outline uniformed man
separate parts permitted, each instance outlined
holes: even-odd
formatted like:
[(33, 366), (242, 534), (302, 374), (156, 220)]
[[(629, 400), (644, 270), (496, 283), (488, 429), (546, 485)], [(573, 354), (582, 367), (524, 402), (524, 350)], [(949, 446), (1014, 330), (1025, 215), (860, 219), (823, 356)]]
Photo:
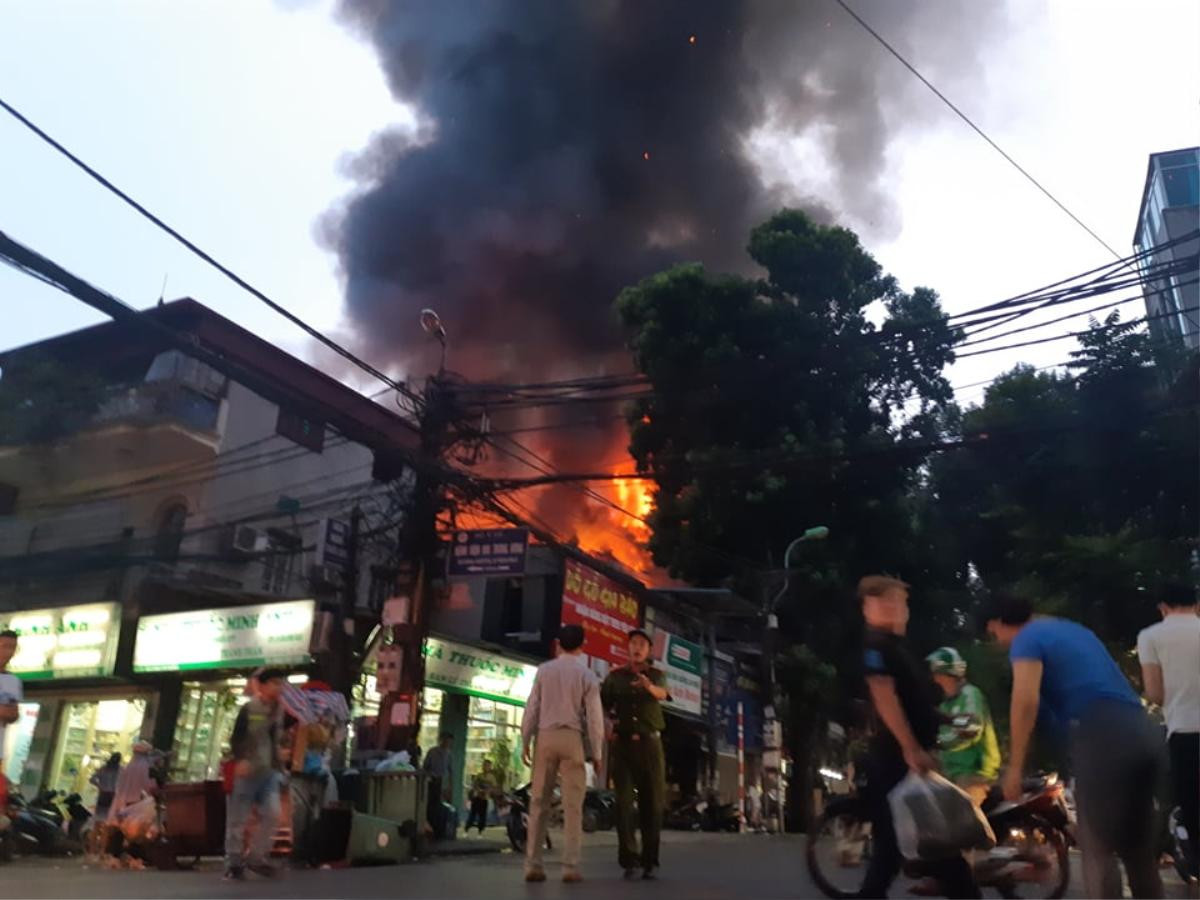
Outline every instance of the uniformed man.
[[(661, 737), (665, 724), (661, 701), (669, 699), (664, 673), (650, 664), (651, 642), (644, 630), (636, 629), (628, 634), (629, 663), (610, 672), (601, 689), (602, 702), (614, 721), (610, 750), (610, 767), (616, 795), (620, 863), (628, 880), (634, 878), (640, 866), (643, 879), (653, 879), (659, 863), (659, 844), (666, 790), (664, 758)], [(640, 823), (641, 849), (639, 854), (636, 830)]]

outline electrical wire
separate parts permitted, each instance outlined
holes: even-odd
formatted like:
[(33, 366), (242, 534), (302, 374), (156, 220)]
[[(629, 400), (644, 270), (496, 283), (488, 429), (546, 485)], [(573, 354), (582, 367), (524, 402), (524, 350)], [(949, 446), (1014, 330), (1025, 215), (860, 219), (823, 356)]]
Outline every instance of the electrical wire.
[(843, 0), (834, 0), (838, 5), (975, 132), (1013, 167), (1097, 242), (1116, 258), (1121, 259), (1120, 255), (1106, 242), (1011, 156), (1004, 150), (958, 107), (951, 101), (886, 40)]
[(216, 259), (133, 198), (55, 139), (7, 101), (0, 96), (0, 107), (91, 178), (195, 255), (314, 339), (419, 406), (422, 401), (419, 396), (409, 391), (406, 385), (393, 379), (313, 327)]

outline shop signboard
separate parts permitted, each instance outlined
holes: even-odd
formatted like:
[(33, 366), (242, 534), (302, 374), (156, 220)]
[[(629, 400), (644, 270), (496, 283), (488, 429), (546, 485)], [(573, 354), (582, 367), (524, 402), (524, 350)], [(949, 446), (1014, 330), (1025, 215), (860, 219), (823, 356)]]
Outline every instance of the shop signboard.
[(19, 634), (18, 650), (9, 666), (9, 671), (27, 681), (64, 678), (98, 677), (112, 675), (120, 629), (120, 606), (115, 603), (99, 603), (51, 609), (0, 612), (0, 630), (13, 630)]
[(656, 629), (654, 633), (654, 654), (663, 667), (671, 699), (664, 702), (664, 706), (687, 714), (700, 716), (702, 709), (703, 680), (701, 670), (703, 650), (700, 645), (686, 640), (662, 629)]
[(584, 626), (586, 636), (582, 651), (589, 656), (620, 665), (627, 661), (627, 633), (639, 625), (639, 602), (633, 592), (615, 581), (569, 558), (565, 563), (561, 621), (563, 625), (575, 624)]
[(456, 533), (448, 562), (448, 575), (453, 576), (502, 575), (522, 575), (525, 570), (529, 538), (528, 529), (511, 529), (483, 529), (461, 530)]
[(535, 666), (481, 649), (438, 638), (427, 638), (424, 646), (425, 662), (425, 681), (428, 686), (484, 698), (507, 704), (524, 705), (528, 698), (536, 672)]
[(134, 672), (175, 671), (299, 665), (308, 663), (315, 608), (314, 600), (298, 600), (260, 605), (190, 611), (141, 617), (138, 624), (133, 663)]

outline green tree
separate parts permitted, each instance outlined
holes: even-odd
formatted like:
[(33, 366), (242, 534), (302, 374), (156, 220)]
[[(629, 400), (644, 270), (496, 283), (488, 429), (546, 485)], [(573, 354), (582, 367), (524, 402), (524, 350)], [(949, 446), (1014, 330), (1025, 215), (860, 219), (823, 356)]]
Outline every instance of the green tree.
[(637, 366), (651, 382), (652, 392), (630, 410), (631, 452), (641, 472), (651, 474), (657, 484), (650, 547), (656, 561), (675, 575), (703, 585), (742, 575), (737, 559), (778, 567), (785, 546), (808, 525), (829, 525), (831, 540), (813, 556), (817, 570), (795, 580), (808, 593), (844, 592), (848, 580), (867, 570), (907, 571), (904, 535), (912, 531), (912, 510), (905, 497), (918, 471), (920, 455), (900, 451), (898, 443), (919, 435), (952, 395), (941, 371), (950, 358), (954, 335), (932, 290), (902, 291), (847, 229), (817, 225), (800, 211), (781, 212), (752, 231), (748, 252), (766, 271), (762, 280), (710, 274), (697, 264), (678, 266), (624, 290), (616, 302)]
[(1070, 365), (1073, 376), (1018, 367), (991, 384), (982, 403), (959, 416), (958, 433), (973, 439), (972, 448), (935, 459), (931, 466), (937, 532), (957, 557), (956, 568), (973, 565), (987, 587), (1018, 587), (1033, 595), (1043, 610), (1085, 622), (1112, 644), (1119, 658), (1124, 658), (1139, 629), (1153, 620), (1152, 593), (1159, 582), (1184, 575), (1195, 543), (1195, 523), (1200, 512), (1200, 487), (1194, 455), (1200, 442), (1195, 401), (1180, 403), (1161, 387), (1160, 373), (1154, 366), (1149, 337), (1113, 314), (1102, 323), (1093, 321)]

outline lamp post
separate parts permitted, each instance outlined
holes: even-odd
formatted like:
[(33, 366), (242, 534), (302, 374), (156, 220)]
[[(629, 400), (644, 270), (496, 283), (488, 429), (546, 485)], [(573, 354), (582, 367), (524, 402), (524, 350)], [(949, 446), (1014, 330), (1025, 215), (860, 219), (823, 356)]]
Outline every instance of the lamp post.
[(441, 354), (438, 375), (444, 374), (447, 348), (447, 335), (444, 327), (437, 312), (430, 308), (424, 308), (420, 314), (420, 325), (426, 333), (432, 335), (438, 340), (441, 347)]
[[(778, 625), (776, 610), (790, 587), (790, 570), (792, 554), (801, 543), (826, 539), (830, 532), (827, 526), (815, 526), (807, 529), (789, 544), (785, 551), (783, 563), (785, 579), (782, 588), (764, 603), (764, 633), (763, 644), (768, 694), (770, 704), (765, 711), (764, 724), (770, 746), (764, 746), (764, 769), (775, 768), (777, 793), (776, 814), (776, 833), (784, 834), (784, 790), (782, 764), (782, 728), (777, 716), (779, 694), (776, 681), (775, 650)], [(768, 761), (773, 761), (775, 766), (767, 766)]]

